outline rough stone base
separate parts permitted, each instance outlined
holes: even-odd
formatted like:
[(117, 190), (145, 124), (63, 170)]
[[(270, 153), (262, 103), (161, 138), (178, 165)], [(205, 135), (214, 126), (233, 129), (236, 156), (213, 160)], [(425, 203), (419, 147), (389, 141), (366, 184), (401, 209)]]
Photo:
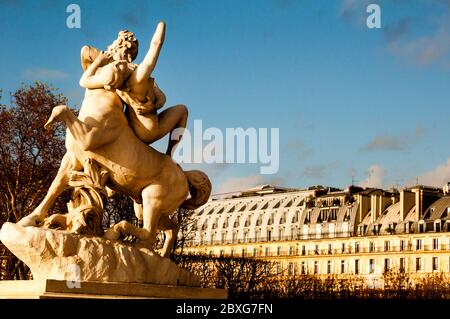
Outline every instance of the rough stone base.
[(200, 287), (200, 281), (198, 277), (186, 269), (181, 268), (167, 258), (162, 258), (159, 254), (137, 244), (126, 244), (119, 241), (112, 241), (99, 237), (73, 234), (63, 231), (33, 227), (24, 227), (11, 223), (4, 223), (0, 231), (0, 239), (7, 248), (30, 268), (34, 279), (39, 280), (51, 279), (56, 280), (74, 280), (83, 282), (140, 283), (162, 285)]
[(69, 288), (67, 281), (51, 280), (20, 280), (16, 281), (0, 281), (0, 299), (71, 299), (75, 298), (100, 299), (152, 299), (156, 298), (175, 299), (227, 299), (227, 291), (223, 289), (201, 288), (197, 287), (177, 286), (147, 284), (131, 283), (113, 283), (91, 282), (81, 282), (79, 288)]

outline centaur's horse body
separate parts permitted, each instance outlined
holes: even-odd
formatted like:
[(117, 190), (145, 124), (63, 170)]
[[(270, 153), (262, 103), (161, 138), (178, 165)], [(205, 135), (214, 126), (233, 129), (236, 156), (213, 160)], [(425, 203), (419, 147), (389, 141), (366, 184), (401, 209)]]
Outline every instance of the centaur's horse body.
[[(19, 223), (24, 226), (35, 225), (47, 217), (48, 210), (53, 204), (55, 200), (68, 185), (70, 171), (82, 170), (82, 163), (88, 159), (92, 159), (109, 171), (109, 181), (107, 186), (114, 190), (132, 197), (137, 203), (142, 203), (142, 211), (144, 240), (148, 241), (151, 248), (155, 240), (157, 229), (172, 230), (162, 252), (164, 256), (168, 255), (176, 235), (175, 228), (167, 216), (179, 207), (195, 208), (206, 202), (210, 194), (211, 185), (207, 176), (203, 173), (198, 171), (184, 172), (179, 165), (168, 156), (159, 152), (138, 139), (129, 124), (123, 110), (123, 103), (115, 92), (101, 89), (87, 90), (78, 118), (65, 105), (55, 107), (46, 125), (46, 129), (57, 120), (63, 121), (67, 127), (66, 142), (67, 152), (64, 157), (57, 175), (43, 201), (32, 214), (22, 219)], [(191, 189), (191, 199), (187, 198)]]
[[(68, 151), (76, 155), (77, 160), (82, 163), (87, 158), (92, 158), (110, 171), (110, 187), (114, 190), (128, 195), (137, 201), (141, 203), (142, 191), (151, 184), (158, 191), (154, 192), (165, 197), (163, 210), (174, 211), (186, 199), (188, 192), (188, 186), (185, 174), (179, 166), (170, 157), (155, 150), (138, 139), (128, 123), (128, 120), (122, 110), (123, 104), (119, 97), (114, 92), (106, 92), (102, 89), (88, 92), (94, 95), (88, 96), (84, 101), (78, 119), (86, 123), (108, 123), (106, 127), (94, 133), (93, 142), (98, 145), (89, 145), (90, 141), (77, 141), (74, 135), (70, 133), (70, 127), (67, 135), (66, 144)], [(96, 97), (101, 95), (104, 104), (99, 102)], [(107, 100), (103, 98), (105, 94), (111, 95)], [(98, 138), (102, 138), (101, 145), (97, 142)]]

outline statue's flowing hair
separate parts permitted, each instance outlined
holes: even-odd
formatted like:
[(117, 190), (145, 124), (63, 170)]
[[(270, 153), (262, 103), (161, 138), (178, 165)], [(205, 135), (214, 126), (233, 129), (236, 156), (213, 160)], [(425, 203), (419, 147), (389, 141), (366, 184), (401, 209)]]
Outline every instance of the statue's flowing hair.
[(136, 59), (138, 52), (138, 40), (135, 38), (134, 33), (127, 30), (123, 30), (118, 33), (118, 36), (116, 40), (110, 45), (108, 47), (106, 52), (111, 54), (112, 56), (116, 51), (118, 49), (124, 47), (126, 47), (129, 51), (132, 61)]

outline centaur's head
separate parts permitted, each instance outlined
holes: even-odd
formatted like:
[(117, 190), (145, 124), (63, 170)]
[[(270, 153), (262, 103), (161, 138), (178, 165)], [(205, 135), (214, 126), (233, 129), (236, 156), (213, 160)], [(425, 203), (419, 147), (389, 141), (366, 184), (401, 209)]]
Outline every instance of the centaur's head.
[(125, 60), (131, 63), (137, 56), (138, 52), (138, 40), (134, 37), (134, 33), (125, 30), (119, 32), (116, 40), (108, 47), (106, 52), (111, 55), (113, 59), (117, 61), (120, 60)]

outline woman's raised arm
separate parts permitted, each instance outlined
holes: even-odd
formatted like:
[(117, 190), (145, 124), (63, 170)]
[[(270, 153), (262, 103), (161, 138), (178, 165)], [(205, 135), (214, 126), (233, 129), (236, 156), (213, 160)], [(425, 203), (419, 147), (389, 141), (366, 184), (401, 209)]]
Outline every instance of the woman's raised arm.
[(165, 23), (161, 21), (158, 25), (156, 30), (151, 41), (150, 48), (141, 64), (140, 63), (133, 75), (135, 81), (139, 83), (148, 79), (152, 73), (156, 65), (162, 46), (164, 42), (165, 34)]

